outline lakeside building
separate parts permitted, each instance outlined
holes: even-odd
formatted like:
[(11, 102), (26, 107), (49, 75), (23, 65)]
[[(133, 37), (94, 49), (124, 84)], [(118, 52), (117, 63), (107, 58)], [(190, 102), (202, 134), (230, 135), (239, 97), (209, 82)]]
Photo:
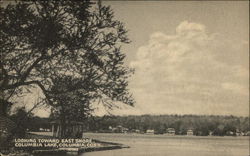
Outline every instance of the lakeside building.
[(141, 132), (138, 128), (137, 130), (136, 128), (135, 133), (141, 133)]
[(171, 135), (171, 136), (175, 135), (175, 129), (173, 128), (167, 128), (166, 133), (167, 135)]
[(243, 136), (245, 134), (238, 129), (236, 129), (236, 131), (235, 135), (238, 136)]
[(120, 125), (114, 128), (112, 128), (112, 132), (119, 133), (127, 133), (128, 132), (128, 128), (124, 127)]
[(213, 131), (209, 131), (208, 135), (211, 136), (213, 135)]
[(39, 130), (41, 132), (48, 132), (52, 130), (49, 129), (40, 127)]
[(189, 129), (188, 131), (187, 129), (187, 135), (189, 136), (193, 136), (194, 132), (193, 134), (193, 130)]
[(128, 132), (135, 133), (140, 133), (140, 130), (138, 129), (132, 129)]
[(234, 136), (234, 132), (232, 131), (228, 131), (227, 130), (226, 135), (230, 136)]
[(148, 129), (147, 131), (146, 129), (146, 134), (154, 134), (155, 131), (152, 129)]

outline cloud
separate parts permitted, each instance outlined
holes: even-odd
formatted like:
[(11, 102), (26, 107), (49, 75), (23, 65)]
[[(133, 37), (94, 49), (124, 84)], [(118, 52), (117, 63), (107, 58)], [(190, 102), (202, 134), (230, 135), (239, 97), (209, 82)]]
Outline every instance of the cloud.
[(176, 33), (179, 34), (181, 34), (187, 32), (185, 33), (189, 33), (193, 31), (200, 32), (204, 32), (205, 30), (205, 26), (197, 23), (191, 23), (187, 21), (184, 21), (181, 23), (180, 24), (176, 29)]
[[(248, 115), (248, 80), (249, 74), (246, 66), (239, 61), (233, 64), (230, 63), (234, 56), (241, 54), (231, 50), (234, 45), (222, 38), (217, 34), (209, 34), (205, 26), (201, 24), (185, 21), (176, 26), (176, 31), (174, 35), (168, 35), (161, 32), (156, 32), (151, 35), (148, 44), (140, 47), (137, 52), (136, 59), (130, 63), (131, 67), (135, 68), (136, 71), (130, 85), (138, 106), (146, 113), (154, 113), (201, 114), (223, 114)], [(221, 60), (222, 54), (228, 56)], [(241, 108), (237, 107), (241, 104)]]

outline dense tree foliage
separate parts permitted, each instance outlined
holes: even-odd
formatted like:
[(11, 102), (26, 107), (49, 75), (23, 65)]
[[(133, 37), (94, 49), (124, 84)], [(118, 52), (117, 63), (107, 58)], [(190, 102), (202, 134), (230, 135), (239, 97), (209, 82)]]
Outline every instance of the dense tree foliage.
[[(30, 87), (38, 87), (42, 90), (45, 97), (46, 103), (58, 110), (62, 106), (60, 103), (70, 104), (74, 107), (76, 103), (80, 103), (86, 104), (85, 111), (90, 110), (87, 108), (90, 99), (103, 99), (103, 97), (124, 102), (132, 106), (134, 102), (128, 91), (127, 86), (128, 84), (127, 79), (133, 71), (129, 68), (124, 66), (124, 61), (125, 55), (121, 51), (121, 44), (130, 42), (126, 35), (127, 32), (124, 27), (122, 22), (114, 19), (113, 12), (110, 7), (102, 6), (101, 3), (93, 3), (87, 0), (85, 1), (20, 1), (9, 4), (0, 8), (0, 38), (1, 53), (0, 65), (1, 77), (0, 81), (1, 95), (1, 105), (5, 107), (10, 107), (12, 97), (22, 95), (26, 91), (30, 91)], [(63, 107), (67, 110), (77, 111), (76, 110)], [(69, 97), (72, 96), (82, 96), (75, 98)], [(113, 106), (107, 104), (108, 108)], [(71, 104), (70, 100), (75, 100)]]
[[(49, 104), (53, 109), (52, 114), (63, 122), (66, 120), (82, 120), (89, 114), (91, 101), (96, 100), (110, 99), (114, 101), (121, 101), (126, 104), (133, 105), (133, 99), (128, 91), (128, 78), (134, 71), (124, 65), (125, 54), (121, 53), (121, 48), (122, 44), (130, 42), (127, 36), (127, 32), (122, 22), (114, 19), (114, 14), (110, 7), (101, 5), (100, 1), (92, 2), (88, 0), (82, 1), (18, 1), (1, 6), (0, 11), (0, 45), (1, 49), (0, 70), (1, 108), (4, 108), (2, 114), (6, 115), (6, 111), (12, 106), (13, 97), (22, 96), (26, 92), (32, 92), (30, 88), (35, 87), (41, 89), (44, 96), (44, 103)], [(113, 104), (105, 103), (106, 107), (112, 108)]]

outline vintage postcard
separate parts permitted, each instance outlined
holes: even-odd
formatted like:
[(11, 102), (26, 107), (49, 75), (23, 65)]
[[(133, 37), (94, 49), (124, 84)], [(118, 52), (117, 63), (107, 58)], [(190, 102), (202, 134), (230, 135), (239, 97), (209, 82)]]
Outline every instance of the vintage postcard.
[(29, 0), (9, 1), (0, 1), (0, 156), (68, 156), (72, 155), (85, 156), (236, 156), (249, 156), (249, 138), (250, 134), (249, 119), (249, 1), (174, 1), (132, 0), (128, 1), (88, 0), (53, 0), (49, 1)]

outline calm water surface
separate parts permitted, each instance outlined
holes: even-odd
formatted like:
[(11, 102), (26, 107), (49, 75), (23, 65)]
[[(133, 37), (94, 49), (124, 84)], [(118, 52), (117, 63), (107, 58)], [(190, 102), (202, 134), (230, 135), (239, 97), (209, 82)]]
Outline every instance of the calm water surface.
[(121, 143), (130, 146), (130, 148), (119, 149), (115, 150), (102, 151), (85, 153), (81, 154), (81, 156), (249, 156), (249, 137), (217, 137), (211, 136), (212, 137), (204, 136), (206, 137), (191, 136), (176, 136), (156, 135), (134, 134), (115, 134), (93, 133), (86, 133), (84, 137), (88, 137), (104, 141), (108, 141), (112, 142)]

